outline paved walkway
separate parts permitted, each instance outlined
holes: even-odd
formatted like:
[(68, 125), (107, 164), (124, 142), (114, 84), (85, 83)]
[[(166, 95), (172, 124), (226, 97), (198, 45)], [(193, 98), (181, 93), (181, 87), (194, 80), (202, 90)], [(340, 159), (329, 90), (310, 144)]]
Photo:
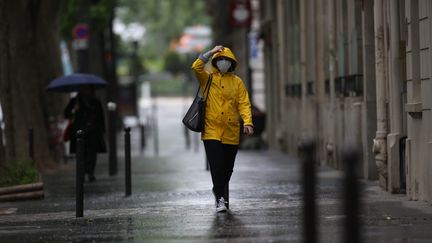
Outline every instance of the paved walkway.
[[(160, 146), (159, 156), (155, 156), (152, 138), (143, 154), (139, 150), (139, 140), (135, 129), (132, 134), (133, 154), (133, 196), (124, 198), (123, 158), (120, 150), (119, 175), (108, 176), (107, 156), (100, 156), (97, 168), (97, 182), (85, 185), (85, 207), (84, 218), (75, 218), (74, 176), (74, 162), (70, 162), (55, 174), (45, 175), (46, 196), (43, 200), (8, 203), (0, 203), (0, 208), (7, 209), (7, 214), (0, 215), (0, 242), (191, 242), (301, 242), (301, 194), (299, 182), (299, 162), (294, 158), (276, 151), (240, 151), (237, 158), (235, 169), (230, 186), (231, 212), (227, 214), (215, 214), (210, 175), (205, 169), (205, 157), (200, 142), (198, 147), (186, 151), (180, 119), (184, 102), (180, 99), (161, 99), (158, 103)], [(432, 207), (426, 203), (409, 201), (402, 195), (390, 195), (380, 190), (374, 182), (365, 182), (362, 214), (364, 242), (432, 242)], [(320, 242), (341, 242), (343, 216), (341, 212), (340, 194), (341, 190), (341, 172), (322, 167), (319, 172), (319, 188), (318, 192), (319, 208)]]

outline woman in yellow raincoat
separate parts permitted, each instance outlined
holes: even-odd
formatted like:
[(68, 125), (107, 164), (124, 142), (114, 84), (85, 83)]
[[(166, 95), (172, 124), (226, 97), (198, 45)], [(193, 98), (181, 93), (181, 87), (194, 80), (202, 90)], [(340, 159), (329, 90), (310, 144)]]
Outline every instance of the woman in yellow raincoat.
[[(233, 171), (234, 163), (238, 148), (240, 132), (240, 117), (243, 121), (244, 127), (243, 132), (247, 135), (253, 135), (253, 127), (251, 110), (251, 106), (248, 93), (243, 82), (239, 77), (232, 73), (235, 69), (237, 65), (237, 61), (233, 53), (229, 48), (221, 46), (215, 46), (212, 50), (200, 55), (198, 59), (193, 63), (192, 68), (203, 90), (211, 74), (211, 83), (206, 104), (205, 124), (202, 136), (207, 156), (209, 162), (213, 185), (213, 191), (216, 201), (216, 212), (226, 212), (228, 203), (224, 197), (224, 188), (229, 182)], [(211, 72), (205, 71), (205, 65), (211, 58)]]

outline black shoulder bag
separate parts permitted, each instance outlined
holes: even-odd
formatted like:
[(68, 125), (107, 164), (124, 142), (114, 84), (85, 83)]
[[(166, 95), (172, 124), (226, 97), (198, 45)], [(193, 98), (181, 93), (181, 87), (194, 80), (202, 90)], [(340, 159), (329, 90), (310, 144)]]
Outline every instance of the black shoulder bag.
[(202, 95), (201, 97), (199, 92), (201, 88), (201, 85), (198, 89), (195, 97), (191, 105), (185, 115), (182, 121), (185, 126), (189, 129), (196, 132), (203, 132), (204, 128), (205, 110), (206, 106), (206, 102), (209, 92), (212, 80), (212, 77), (210, 73), (208, 80), (204, 89), (203, 96)]

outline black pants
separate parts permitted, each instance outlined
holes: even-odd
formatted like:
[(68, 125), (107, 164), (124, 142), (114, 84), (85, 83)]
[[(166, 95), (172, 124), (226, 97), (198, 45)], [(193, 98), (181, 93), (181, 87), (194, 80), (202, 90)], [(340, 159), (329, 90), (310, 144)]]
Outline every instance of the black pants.
[(84, 156), (85, 169), (85, 173), (91, 176), (94, 176), (96, 163), (97, 159), (97, 155), (96, 150), (90, 149), (85, 149)]
[(204, 140), (204, 144), (208, 161), (209, 161), (210, 169), (213, 185), (213, 191), (217, 199), (223, 196), (224, 191), (224, 187), (229, 183), (233, 170), (235, 159), (238, 149), (238, 145), (223, 144), (219, 141), (215, 140)]
[(86, 137), (84, 149), (84, 155), (85, 173), (91, 176), (94, 176), (97, 158), (97, 138), (94, 136), (88, 136), (90, 137)]

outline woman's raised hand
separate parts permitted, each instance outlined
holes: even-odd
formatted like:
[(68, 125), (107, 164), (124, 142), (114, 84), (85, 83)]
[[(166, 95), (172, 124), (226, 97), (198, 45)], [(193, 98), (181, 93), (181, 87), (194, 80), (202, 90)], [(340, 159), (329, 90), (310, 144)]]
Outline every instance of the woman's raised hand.
[(214, 48), (210, 51), (214, 54), (218, 52), (220, 52), (224, 50), (224, 47), (222, 45), (218, 45), (214, 47)]

